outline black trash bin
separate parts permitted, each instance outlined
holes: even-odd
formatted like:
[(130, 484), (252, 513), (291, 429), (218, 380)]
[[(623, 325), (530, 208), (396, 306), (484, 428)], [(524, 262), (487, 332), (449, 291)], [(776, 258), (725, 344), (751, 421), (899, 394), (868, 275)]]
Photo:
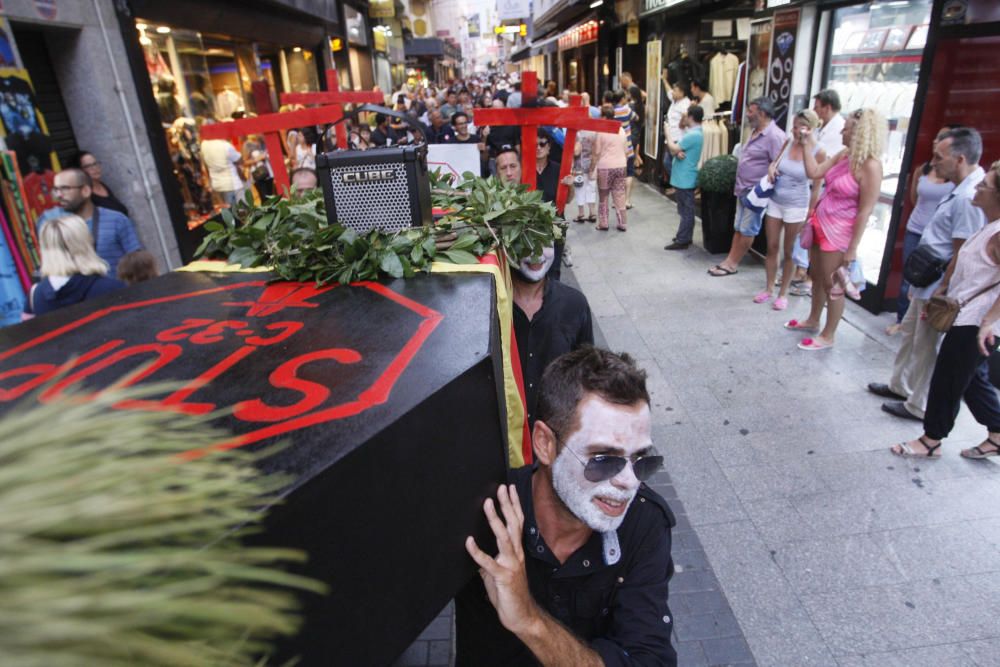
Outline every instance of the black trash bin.
[(731, 193), (709, 192), (701, 191), (701, 213), (704, 247), (710, 254), (728, 253), (731, 246), (734, 230), (734, 221), (736, 209), (736, 197)]

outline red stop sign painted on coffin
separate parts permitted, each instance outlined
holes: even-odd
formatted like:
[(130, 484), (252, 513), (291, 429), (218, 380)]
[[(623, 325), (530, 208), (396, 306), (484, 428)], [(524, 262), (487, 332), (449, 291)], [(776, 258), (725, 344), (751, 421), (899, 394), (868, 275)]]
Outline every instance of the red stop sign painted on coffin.
[[(387, 402), (395, 384), (443, 317), (440, 313), (375, 282), (323, 287), (301, 283), (271, 283), (255, 280), (108, 307), (0, 353), (0, 404), (15, 401), (44, 385), (39, 401), (48, 402), (71, 390), (76, 400), (89, 400), (110, 386), (127, 386), (142, 382), (169, 382), (178, 387), (160, 397), (118, 402), (113, 407), (124, 410), (167, 410), (196, 416), (230, 408), (229, 424), (236, 435), (219, 447), (238, 447), (354, 415)], [(190, 458), (204, 453), (192, 450)]]

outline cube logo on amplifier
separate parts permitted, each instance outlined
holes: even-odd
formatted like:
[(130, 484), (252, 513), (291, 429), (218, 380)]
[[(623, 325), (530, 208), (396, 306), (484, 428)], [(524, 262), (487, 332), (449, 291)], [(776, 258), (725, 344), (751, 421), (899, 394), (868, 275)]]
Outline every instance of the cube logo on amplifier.
[(328, 220), (363, 234), (376, 229), (385, 232), (396, 232), (432, 221), (429, 177), (427, 167), (427, 149), (425, 145), (373, 149), (362, 151), (335, 151), (317, 156), (317, 172), (323, 189)]
[(395, 176), (395, 171), (390, 168), (385, 170), (348, 172), (341, 174), (341, 179), (345, 184), (352, 183), (360, 183), (378, 181), (387, 181), (394, 180)]

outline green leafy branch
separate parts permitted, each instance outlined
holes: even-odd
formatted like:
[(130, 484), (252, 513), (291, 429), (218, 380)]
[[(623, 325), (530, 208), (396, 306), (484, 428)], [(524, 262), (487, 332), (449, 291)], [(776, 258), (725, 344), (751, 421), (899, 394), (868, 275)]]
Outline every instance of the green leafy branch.
[(460, 184), (432, 173), (432, 204), (447, 212), (439, 221), (389, 234), (375, 230), (365, 234), (327, 221), (322, 191), (293, 192), (289, 198), (274, 196), (255, 206), (250, 193), (232, 209), (223, 210), (220, 217), (205, 224), (206, 237), (196, 253), (200, 257), (222, 257), (245, 268), (270, 267), (277, 275), (286, 280), (347, 283), (384, 277), (407, 278), (428, 269), (434, 260), (468, 265), (497, 248), (509, 264), (516, 265), (522, 258), (540, 256), (543, 249), (562, 236), (563, 228), (554, 222), (556, 213), (552, 204), (541, 201), (541, 191), (528, 191), (525, 185), (507, 186), (495, 178), (483, 179), (466, 172)]

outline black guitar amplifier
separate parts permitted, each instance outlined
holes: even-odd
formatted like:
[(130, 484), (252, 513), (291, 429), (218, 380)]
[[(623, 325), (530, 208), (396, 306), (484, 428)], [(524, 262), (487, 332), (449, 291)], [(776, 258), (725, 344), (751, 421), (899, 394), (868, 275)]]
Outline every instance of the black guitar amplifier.
[(375, 229), (391, 232), (432, 222), (432, 212), (426, 143), (413, 146), (379, 148), (362, 151), (336, 151), (319, 155), (316, 160), (317, 174), (323, 190), (328, 219), (363, 234)]

